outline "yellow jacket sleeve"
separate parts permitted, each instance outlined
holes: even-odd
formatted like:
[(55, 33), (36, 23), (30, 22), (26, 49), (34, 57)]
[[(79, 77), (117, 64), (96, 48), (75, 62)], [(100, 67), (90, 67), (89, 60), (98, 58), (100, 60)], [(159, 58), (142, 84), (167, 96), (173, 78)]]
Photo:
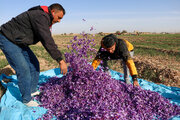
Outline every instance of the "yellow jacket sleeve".
[(127, 40), (123, 39), (125, 42), (127, 46), (129, 52), (130, 51), (134, 49), (134, 48), (132, 44)]
[(131, 76), (133, 75), (137, 75), (137, 73), (138, 75), (137, 70), (134, 63), (133, 59), (128, 59), (126, 63), (127, 67), (128, 66)]
[(96, 69), (100, 63), (102, 61), (99, 59), (94, 59), (92, 63), (93, 68)]

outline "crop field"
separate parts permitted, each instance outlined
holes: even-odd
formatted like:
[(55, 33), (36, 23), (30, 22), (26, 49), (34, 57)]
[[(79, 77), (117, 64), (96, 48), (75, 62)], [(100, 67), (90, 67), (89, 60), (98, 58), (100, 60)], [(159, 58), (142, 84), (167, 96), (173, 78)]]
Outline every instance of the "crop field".
[[(164, 84), (169, 86), (173, 86), (180, 87), (180, 34), (151, 34), (149, 35), (141, 35), (137, 36), (133, 35), (119, 35), (116, 37), (129, 40), (134, 46), (135, 47), (134, 52), (135, 50), (134, 60), (138, 71), (139, 77), (156, 83), (159, 84)], [(34, 52), (38, 59), (40, 63), (40, 67), (41, 71), (49, 70), (50, 69), (59, 67), (57, 63), (49, 55), (41, 44), (42, 43), (38, 43), (38, 44), (29, 47), (34, 51)], [(55, 35), (52, 37), (56, 40), (55, 41), (62, 53), (68, 52), (67, 45), (70, 45), (70, 40), (73, 39), (74, 35)], [(15, 74), (12, 68), (11, 69), (4, 55), (0, 49), (0, 74), (3, 73), (10, 75)], [(120, 59), (119, 61), (111, 61), (109, 62), (110, 68), (116, 71), (122, 72), (121, 63)], [(94, 48), (98, 50), (100, 46), (100, 40), (102, 39), (103, 35), (96, 34), (95, 36), (88, 36), (96, 40), (94, 41), (96, 44)]]

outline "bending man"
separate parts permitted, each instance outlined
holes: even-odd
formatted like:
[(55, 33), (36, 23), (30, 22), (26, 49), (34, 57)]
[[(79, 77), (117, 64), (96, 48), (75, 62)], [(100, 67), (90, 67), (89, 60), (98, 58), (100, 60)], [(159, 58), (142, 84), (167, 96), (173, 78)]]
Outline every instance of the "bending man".
[(44, 6), (37, 6), (30, 9), (13, 18), (8, 22), (2, 25), (0, 31), (0, 47), (7, 59), (12, 68), (16, 71), (17, 78), (18, 80), (18, 84), (20, 91), (22, 95), (22, 102), (28, 106), (37, 106), (39, 105), (35, 102), (31, 100), (32, 96), (36, 93), (37, 93), (36, 88), (38, 83), (39, 77), (40, 68), (39, 67), (39, 63), (36, 57), (29, 47), (29, 45), (32, 45), (37, 43), (40, 41), (44, 47), (54, 60), (55, 60), (59, 63), (60, 67), (62, 73), (65, 74), (67, 73), (67, 66), (65, 62), (62, 58), (62, 55), (54, 41), (52, 37), (50, 29), (52, 25), (56, 23), (61, 21), (61, 20), (65, 14), (65, 10), (64, 9), (61, 5), (56, 3), (49, 6), (50, 7)]
[(132, 77), (133, 81), (133, 85), (138, 86), (139, 86), (139, 84), (137, 80), (137, 71), (134, 62), (132, 58), (134, 53), (133, 49), (134, 49), (133, 45), (126, 40), (120, 39), (118, 39), (115, 35), (111, 34), (109, 34), (103, 38), (101, 42), (101, 46), (95, 58), (92, 63), (92, 67), (93, 66), (95, 70), (101, 62), (102, 60), (103, 62), (102, 64), (104, 71), (108, 71), (108, 67), (107, 62), (109, 60), (115, 60), (122, 59), (123, 61), (124, 78), (126, 83), (128, 84), (132, 84), (130, 83), (129, 72)]

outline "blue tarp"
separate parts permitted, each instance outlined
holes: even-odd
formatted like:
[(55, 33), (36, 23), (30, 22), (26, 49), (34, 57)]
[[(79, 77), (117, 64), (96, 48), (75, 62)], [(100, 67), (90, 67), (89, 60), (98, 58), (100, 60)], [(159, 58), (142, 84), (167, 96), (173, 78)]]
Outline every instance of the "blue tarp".
[[(0, 120), (35, 120), (41, 117), (42, 117), (42, 115), (46, 113), (47, 110), (45, 108), (39, 107), (28, 107), (21, 102), (21, 95), (19, 89), (17, 85), (17, 79), (15, 75), (9, 76), (3, 74), (1, 75), (0, 76), (0, 80), (4, 87), (7, 88), (6, 92), (2, 97), (0, 103)], [(171, 102), (176, 104), (180, 106), (180, 88), (174, 87), (169, 87), (161, 84), (159, 85), (156, 84), (142, 79), (138, 79), (140, 86), (144, 89), (153, 91), (157, 92), (163, 96), (171, 101)], [(46, 82), (48, 78), (55, 76), (60, 77), (64, 76), (62, 74), (58, 74), (60, 73), (60, 69), (56, 68), (57, 69), (53, 69), (46, 71), (40, 73), (40, 78), (39, 83)], [(123, 81), (123, 74), (120, 73), (112, 70), (110, 70), (112, 78)], [(4, 78), (11, 79), (12, 82), (10, 82), (6, 84), (2, 82), (3, 77)], [(173, 117), (172, 120), (180, 120), (180, 116), (178, 117)]]

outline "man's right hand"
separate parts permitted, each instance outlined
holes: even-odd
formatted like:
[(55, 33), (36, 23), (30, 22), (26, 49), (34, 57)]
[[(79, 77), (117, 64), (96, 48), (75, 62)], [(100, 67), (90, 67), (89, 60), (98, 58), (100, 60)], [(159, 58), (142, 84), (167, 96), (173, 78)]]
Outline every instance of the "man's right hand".
[(61, 74), (65, 75), (67, 72), (67, 65), (65, 61), (63, 60), (62, 59), (59, 63), (61, 72)]
[(133, 81), (133, 85), (136, 86), (140, 86), (138, 82), (139, 81)]

